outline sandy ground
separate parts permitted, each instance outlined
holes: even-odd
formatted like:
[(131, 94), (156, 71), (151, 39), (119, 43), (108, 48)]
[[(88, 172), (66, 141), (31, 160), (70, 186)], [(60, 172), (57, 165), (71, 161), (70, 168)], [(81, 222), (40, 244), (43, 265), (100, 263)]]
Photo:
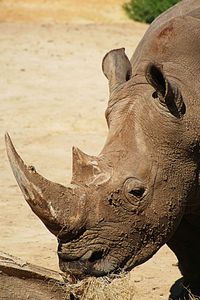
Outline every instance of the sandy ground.
[[(146, 25), (129, 22), (121, 9), (121, 1), (30, 1), (0, 1), (0, 8), (0, 106), (0, 230), (0, 250), (4, 251), (36, 264), (58, 270), (56, 251), (57, 244), (55, 239), (32, 212), (24, 200), (13, 176), (5, 153), (4, 136), (5, 130), (10, 133), (19, 152), (27, 163), (36, 166), (36, 169), (48, 179), (64, 184), (70, 182), (71, 170), (71, 151), (72, 145), (76, 145), (89, 154), (97, 154), (101, 149), (106, 138), (107, 130), (104, 114), (108, 98), (108, 91), (107, 82), (101, 71), (101, 62), (104, 54), (112, 48), (125, 47), (129, 58), (147, 28)], [(164, 246), (151, 260), (131, 272), (131, 278), (135, 286), (136, 294), (133, 298), (138, 300), (155, 299), (168, 299), (169, 288), (180, 275), (176, 263), (176, 257)]]

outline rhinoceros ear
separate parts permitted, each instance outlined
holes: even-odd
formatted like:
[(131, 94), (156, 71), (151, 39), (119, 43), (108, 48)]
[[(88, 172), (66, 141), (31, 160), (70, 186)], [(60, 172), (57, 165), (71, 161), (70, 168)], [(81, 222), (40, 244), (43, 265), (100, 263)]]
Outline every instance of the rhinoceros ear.
[(158, 65), (151, 63), (147, 66), (147, 67), (145, 76), (149, 84), (153, 86), (155, 90), (154, 94), (153, 92), (153, 97), (159, 99), (161, 104), (168, 108), (171, 114), (178, 118), (179, 118), (185, 114), (186, 110), (186, 109), (181, 93), (179, 89), (175, 83), (170, 82), (163, 72), (162, 65)]
[(111, 94), (117, 86), (129, 80), (131, 76), (132, 72), (132, 68), (129, 60), (125, 53), (125, 49), (123, 48), (119, 48), (121, 49), (114, 49), (107, 53), (103, 59), (102, 64), (102, 69), (104, 73), (104, 75), (108, 78), (109, 82), (109, 86), (110, 92)]

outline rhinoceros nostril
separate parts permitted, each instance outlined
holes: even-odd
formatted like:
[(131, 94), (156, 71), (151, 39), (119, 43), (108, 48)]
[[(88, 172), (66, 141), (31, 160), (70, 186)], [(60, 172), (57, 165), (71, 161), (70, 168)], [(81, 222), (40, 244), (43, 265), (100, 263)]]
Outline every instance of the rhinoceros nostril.
[(103, 258), (104, 252), (103, 250), (97, 250), (99, 251), (94, 251), (88, 260), (88, 261), (92, 263)]

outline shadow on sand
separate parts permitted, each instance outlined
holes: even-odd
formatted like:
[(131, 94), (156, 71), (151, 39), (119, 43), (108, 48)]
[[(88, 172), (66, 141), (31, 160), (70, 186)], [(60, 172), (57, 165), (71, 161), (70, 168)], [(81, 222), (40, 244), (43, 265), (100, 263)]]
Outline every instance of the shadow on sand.
[(192, 287), (192, 292), (184, 285), (183, 278), (180, 278), (173, 284), (170, 290), (170, 295), (168, 300), (191, 300), (200, 299), (200, 288), (198, 287), (199, 288)]

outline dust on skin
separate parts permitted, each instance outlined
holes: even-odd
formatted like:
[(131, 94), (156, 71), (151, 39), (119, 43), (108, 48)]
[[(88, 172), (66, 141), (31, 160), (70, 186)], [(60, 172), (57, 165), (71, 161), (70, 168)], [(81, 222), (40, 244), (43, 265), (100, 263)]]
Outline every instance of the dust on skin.
[[(106, 1), (112, 8), (109, 21), (102, 16), (95, 19), (93, 24), (87, 25), (80, 24), (82, 15), (77, 18), (74, 25), (67, 25), (63, 23), (75, 21), (66, 15), (62, 19), (62, 24), (60, 24), (59, 12), (55, 14), (57, 24), (55, 24), (50, 9), (45, 11), (45, 15), (35, 13), (35, 9), (41, 12), (39, 3), (31, 0), (30, 5), (26, 2), (27, 12), (23, 10), (20, 5), (24, 6), (24, 1), (7, 1), (2, 1), (0, 5), (7, 9), (1, 9), (0, 18), (1, 53), (1, 71), (3, 75), (0, 99), (1, 103), (0, 122), (2, 141), (5, 131), (9, 131), (12, 135), (26, 161), (38, 166), (38, 170), (48, 178), (64, 184), (70, 180), (71, 172), (71, 149), (74, 143), (87, 153), (93, 154), (98, 153), (105, 139), (107, 131), (103, 114), (107, 104), (107, 83), (100, 70), (100, 64), (103, 56), (110, 49), (125, 46), (129, 57), (147, 28), (145, 24), (131, 23), (110, 25), (102, 25), (119, 19), (119, 8), (113, 10), (113, 5), (121, 5), (121, 1)], [(57, 241), (34, 215), (22, 198), (21, 193), (12, 176), (5, 152), (4, 142), (0, 146), (1, 188), (0, 210), (1, 244), (1, 250), (20, 257), (33, 263), (58, 270), (58, 265), (56, 252)], [(179, 277), (178, 267), (170, 267), (176, 264), (176, 259), (171, 251), (164, 247), (157, 253), (153, 259), (131, 272), (131, 279), (134, 283), (137, 293), (136, 300), (157, 299), (166, 299), (171, 283)], [(83, 5), (89, 16), (84, 18), (84, 23), (91, 23), (90, 0)], [(77, 9), (76, 2), (68, 1), (68, 6), (75, 16)], [(92, 1), (94, 11), (99, 5), (99, 1)], [(47, 3), (52, 6), (52, 0)]]

